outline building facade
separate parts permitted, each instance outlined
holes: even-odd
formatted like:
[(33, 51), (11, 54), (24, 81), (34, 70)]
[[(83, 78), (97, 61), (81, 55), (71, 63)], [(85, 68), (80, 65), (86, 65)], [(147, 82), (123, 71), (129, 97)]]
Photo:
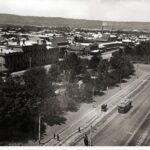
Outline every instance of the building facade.
[(59, 50), (60, 49), (56, 48), (47, 49), (45, 45), (34, 45), (30, 46), (22, 46), (23, 52), (19, 52), (11, 53), (5, 55), (5, 65), (8, 70), (10, 73), (12, 72), (24, 70), (29, 68), (37, 66), (41, 66), (58, 62), (59, 56)]

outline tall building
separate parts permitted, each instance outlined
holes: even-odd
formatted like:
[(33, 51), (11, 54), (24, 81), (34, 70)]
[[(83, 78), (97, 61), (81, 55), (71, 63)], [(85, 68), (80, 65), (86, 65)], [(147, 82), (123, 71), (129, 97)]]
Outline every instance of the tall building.
[(48, 64), (56, 63), (58, 61), (59, 57), (59, 49), (57, 48), (52, 48), (48, 49), (47, 50), (46, 45), (40, 45), (34, 44), (36, 45), (27, 46), (23, 46), (22, 48), (23, 52), (17, 52), (6, 54), (5, 55), (5, 65), (6, 67), (10, 73), (13, 72), (27, 69), (31, 67), (47, 65)]

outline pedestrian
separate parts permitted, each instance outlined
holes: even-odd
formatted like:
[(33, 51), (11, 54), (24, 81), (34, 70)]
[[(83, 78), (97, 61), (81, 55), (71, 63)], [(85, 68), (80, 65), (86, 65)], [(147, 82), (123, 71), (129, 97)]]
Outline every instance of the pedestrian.
[(55, 140), (56, 136), (55, 131), (53, 137)]
[(88, 137), (85, 133), (84, 140), (84, 142), (85, 146), (89, 146), (89, 142)]
[(57, 141), (59, 141), (59, 134), (57, 134)]
[(78, 130), (80, 134), (81, 132), (81, 130), (79, 126)]

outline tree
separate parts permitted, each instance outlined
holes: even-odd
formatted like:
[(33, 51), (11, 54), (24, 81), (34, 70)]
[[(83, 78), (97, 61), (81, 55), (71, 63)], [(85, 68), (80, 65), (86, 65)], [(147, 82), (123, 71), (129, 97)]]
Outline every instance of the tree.
[(82, 90), (82, 98), (83, 102), (88, 102), (86, 103), (93, 102), (93, 86), (92, 82), (89, 82), (84, 84), (84, 88)]
[(56, 82), (60, 73), (60, 69), (58, 65), (54, 64), (52, 64), (51, 68), (50, 68), (48, 73), (49, 79), (50, 80), (53, 82)]
[(109, 84), (107, 85), (111, 86), (116, 85), (114, 84), (118, 83), (118, 73), (114, 70), (113, 70), (109, 72), (108, 77), (108, 82)]
[(98, 68), (97, 66), (97, 71), (98, 75), (96, 79), (95, 86), (97, 91), (98, 89), (99, 93), (101, 90), (107, 89), (105, 88), (109, 86), (109, 81), (108, 74), (109, 64), (107, 60), (101, 60), (99, 63)]
[(102, 58), (100, 58), (95, 55), (91, 58), (89, 65), (89, 68), (96, 70), (99, 63), (101, 59)]
[(149, 63), (150, 57), (150, 42), (148, 41), (144, 41), (146, 42), (141, 42), (141, 43), (135, 46), (126, 46), (125, 49), (125, 53), (132, 58), (129, 59), (136, 61), (138, 60), (143, 61), (147, 63)]
[(141, 58), (141, 61), (144, 56), (144, 61), (147, 63), (149, 63), (150, 55), (150, 42), (149, 41), (147, 42), (142, 42), (133, 49), (135, 51), (135, 55), (138, 56), (139, 56), (140, 60)]
[(113, 56), (110, 60), (110, 64), (113, 71), (114, 72), (116, 72), (116, 74), (118, 77), (118, 81), (122, 82), (121, 81), (121, 79), (127, 77), (132, 74), (134, 73), (134, 69), (133, 64), (132, 65), (128, 57), (129, 56), (126, 56), (124, 52), (121, 50), (118, 52), (113, 53)]
[(101, 60), (98, 65), (97, 70), (98, 74), (107, 74), (109, 68), (109, 64), (108, 60)]
[(76, 77), (76, 73), (75, 70), (72, 69), (70, 72), (69, 77), (69, 82), (73, 83), (74, 82)]
[(38, 106), (37, 109), (38, 109), (38, 113), (43, 113), (41, 114), (48, 115), (43, 112), (48, 111), (45, 109), (48, 104), (48, 103), (53, 104), (49, 106), (51, 106), (52, 107), (48, 109), (51, 110), (49, 115), (52, 115), (56, 113), (56, 109), (59, 110), (56, 108), (60, 106), (54, 107), (52, 106), (57, 103), (57, 99), (56, 101), (54, 90), (52, 86), (52, 82), (48, 79), (48, 75), (46, 74), (46, 70), (43, 68), (35, 68), (30, 70), (26, 72), (25, 71), (24, 78), (25, 84), (28, 90), (34, 99), (35, 100), (34, 104)]
[(91, 76), (89, 72), (85, 71), (83, 81), (83, 83), (87, 83), (91, 82)]
[(133, 55), (134, 53), (133, 48), (131, 46), (127, 45), (124, 50), (127, 55), (130, 55), (128, 54)]
[[(40, 136), (41, 131), (41, 127), (45, 121), (46, 122), (49, 124), (53, 123), (57, 123), (60, 121), (58, 120), (57, 120), (60, 115), (61, 113), (61, 109), (58, 101), (56, 97), (54, 92), (54, 88), (52, 86), (52, 81), (50, 81), (47, 74), (45, 69), (41, 67), (37, 68), (34, 68), (25, 72), (24, 77), (25, 84), (28, 90), (28, 91), (31, 95), (33, 103), (33, 106), (31, 106), (36, 108), (36, 114), (35, 118), (38, 118), (36, 119), (40, 121), (38, 122), (39, 128), (39, 132), (38, 130), (39, 136), (39, 142), (40, 144), (40, 140), (41, 134)], [(56, 117), (57, 119), (55, 119)]]
[(95, 91), (93, 92), (95, 92), (98, 93), (96, 92), (100, 93), (104, 88), (104, 76), (102, 74), (98, 74), (98, 75), (94, 82)]
[(71, 83), (69, 84), (68, 85), (66, 89), (65, 96), (65, 97), (67, 105), (66, 109), (70, 111), (77, 111), (79, 106), (80, 99), (80, 95), (79, 92), (80, 94), (78, 86), (76, 83)]
[(85, 68), (81, 62), (82, 62), (80, 58), (74, 53), (69, 54), (71, 55), (67, 55), (64, 61), (64, 66), (66, 81), (67, 79), (68, 83), (70, 82), (74, 82), (76, 78), (77, 75), (84, 73), (86, 69)]
[(64, 61), (64, 68), (66, 71), (70, 70), (68, 71), (73, 70), (74, 70), (74, 71), (77, 75), (83, 72), (84, 71), (84, 67), (81, 63), (81, 59), (74, 53), (70, 53), (72, 54), (67, 55)]
[[(0, 94), (1, 98), (0, 105), (0, 114), (1, 112), (0, 119), (0, 133), (1, 131), (0, 140), (3, 141), (12, 141), (30, 139), (34, 138), (35, 140), (37, 137), (37, 133), (36, 128), (37, 130), (37, 124), (35, 124), (35, 120), (34, 118), (35, 114), (34, 111), (33, 102), (30, 96), (30, 93), (27, 92), (25, 85), (22, 84), (18, 82), (15, 82), (12, 78), (8, 78), (7, 77), (6, 82), (1, 82), (0, 85)], [(31, 129), (32, 127), (32, 131)]]
[(76, 71), (76, 69), (78, 66), (80, 62), (78, 56), (74, 53), (70, 53), (72, 54), (67, 55), (64, 61), (65, 70), (70, 70), (74, 68)]

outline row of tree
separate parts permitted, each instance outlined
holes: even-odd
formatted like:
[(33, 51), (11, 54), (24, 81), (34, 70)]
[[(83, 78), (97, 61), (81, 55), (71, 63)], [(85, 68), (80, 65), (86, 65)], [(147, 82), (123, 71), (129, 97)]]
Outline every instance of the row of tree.
[[(69, 108), (72, 108), (77, 106), (78, 107), (79, 102), (86, 102), (88, 103), (93, 101), (93, 95), (96, 94), (100, 94), (109, 87), (119, 83), (125, 78), (127, 78), (131, 75), (134, 74), (134, 68), (128, 57), (124, 52), (123, 50), (119, 50), (118, 52), (113, 52), (113, 57), (109, 60), (111, 61), (105, 60), (103, 60), (101, 56), (94, 56), (89, 60), (84, 60), (80, 59), (77, 55), (73, 54), (68, 55), (65, 59), (64, 64), (65, 68), (64, 66), (65, 73), (67, 76), (67, 81), (65, 97), (66, 101), (68, 98), (68, 102)], [(82, 82), (82, 86), (79, 87), (78, 83), (79, 81), (80, 79)]]
[(54, 121), (56, 116), (60, 116), (61, 110), (59, 103), (55, 95), (51, 80), (50, 81), (49, 76), (44, 68), (36, 68), (26, 72), (23, 77), (23, 80), (17, 80), (10, 78), (12, 77), (7, 78), (5, 82), (2, 79), (0, 82), (0, 98), (1, 96), (0, 105), (0, 140), (3, 141), (12, 142), (20, 140), (21, 141), (25, 140), (34, 139), (36, 140), (38, 137), (39, 116), (41, 117), (43, 122), (41, 124), (41, 133), (44, 133), (44, 122), (51, 123), (53, 119)]
[(150, 63), (150, 42), (148, 41), (144, 42), (142, 42), (138, 45), (134, 46), (131, 46), (129, 45), (125, 47), (125, 53), (131, 57), (131, 60), (138, 61), (136, 60), (140, 61), (144, 61), (146, 63)]
[[(125, 54), (121, 49), (119, 52), (115, 52), (109, 63), (107, 60), (103, 60), (101, 56), (93, 56), (91, 60), (83, 60), (79, 58), (76, 54), (73, 54), (66, 56), (63, 64), (53, 64), (50, 69), (48, 74), (44, 68), (34, 68), (25, 72), (21, 80), (15, 79), (10, 77), (6, 78), (6, 81), (0, 80), (0, 95), (1, 99), (0, 104), (0, 140), (5, 141), (12, 142), (20, 140), (21, 141), (26, 140), (33, 139), (37, 140), (38, 136), (39, 128), (39, 118), (41, 118), (41, 136), (45, 131), (45, 126), (44, 121), (50, 125), (56, 124), (60, 124), (65, 122), (65, 118), (62, 117), (63, 111), (77, 111), (81, 103), (89, 103), (93, 101), (93, 94), (100, 93), (104, 91), (108, 87), (118, 83), (121, 79), (125, 78), (134, 73), (134, 69), (128, 58)], [(55, 93), (56, 83), (62, 81), (65, 86), (66, 84), (64, 94), (60, 96), (56, 96)], [(62, 99), (66, 103), (65, 110), (61, 105)]]

